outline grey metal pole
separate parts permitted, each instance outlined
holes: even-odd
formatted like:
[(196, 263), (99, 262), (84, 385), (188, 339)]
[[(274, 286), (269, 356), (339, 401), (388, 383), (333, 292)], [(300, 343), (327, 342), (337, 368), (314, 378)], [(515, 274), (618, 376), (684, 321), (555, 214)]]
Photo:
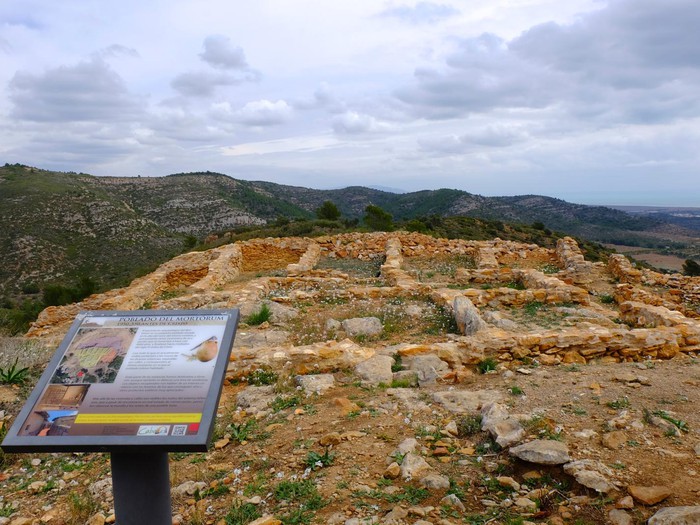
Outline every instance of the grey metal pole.
[(168, 456), (168, 452), (149, 452), (147, 453), (111, 453), (111, 462), (115, 513), (117, 525), (172, 525), (172, 517)]

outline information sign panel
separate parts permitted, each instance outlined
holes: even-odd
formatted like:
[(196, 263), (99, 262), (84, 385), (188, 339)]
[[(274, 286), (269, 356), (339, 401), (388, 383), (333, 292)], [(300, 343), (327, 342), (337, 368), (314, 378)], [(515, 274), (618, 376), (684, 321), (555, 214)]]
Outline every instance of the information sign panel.
[(105, 451), (109, 452), (170, 451), (205, 451), (213, 430), (215, 415), (239, 317), (239, 310), (103, 311), (80, 312), (1, 445), (4, 451), (10, 452)]

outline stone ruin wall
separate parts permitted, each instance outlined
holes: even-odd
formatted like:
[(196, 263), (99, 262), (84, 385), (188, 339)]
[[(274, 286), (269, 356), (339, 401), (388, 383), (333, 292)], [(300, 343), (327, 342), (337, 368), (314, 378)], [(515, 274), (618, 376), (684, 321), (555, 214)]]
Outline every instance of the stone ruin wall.
[[(399, 233), (348, 234), (314, 239), (267, 239), (233, 243), (207, 251), (184, 254), (164, 264), (151, 274), (135, 280), (127, 287), (92, 296), (77, 304), (47, 308), (28, 332), (29, 337), (61, 337), (79, 310), (131, 310), (150, 306), (154, 308), (228, 308), (260, 299), (276, 285), (304, 280), (345, 280), (338, 272), (313, 270), (321, 257), (383, 259), (382, 274), (388, 287), (348, 286), (343, 293), (356, 297), (398, 297), (404, 294), (429, 294), (435, 302), (451, 310), (462, 326), (470, 326), (468, 335), (452, 337), (441, 343), (423, 345), (407, 343), (397, 351), (406, 355), (433, 353), (457, 368), (470, 365), (491, 354), (505, 361), (516, 359), (537, 359), (541, 364), (584, 363), (593, 359), (613, 362), (673, 357), (680, 354), (700, 351), (700, 323), (679, 310), (679, 304), (630, 283), (617, 285), (615, 296), (622, 324), (611, 327), (611, 323), (580, 323), (576, 326), (551, 330), (509, 331), (483, 321), (478, 308), (520, 307), (530, 302), (579, 304), (609, 317), (611, 313), (592, 301), (586, 285), (604, 266), (585, 261), (574, 239), (562, 239), (555, 250), (501, 240), (487, 241), (442, 240), (419, 234)], [(351, 364), (380, 350), (364, 347), (346, 340), (325, 342), (299, 347), (283, 345), (236, 351), (236, 366), (247, 367), (281, 362), (324, 368)], [(454, 280), (466, 286), (485, 283), (495, 285), (515, 281), (523, 283), (525, 290), (496, 286), (492, 288), (470, 287), (464, 289), (434, 288), (418, 281), (403, 268), (405, 258), (436, 254), (472, 256), (478, 265), (477, 269), (458, 269)], [(641, 280), (673, 286), (695, 298), (700, 279), (642, 273)], [(280, 277), (260, 277), (232, 287), (242, 272), (262, 261), (288, 275)], [(536, 270), (504, 267), (518, 261), (557, 263), (562, 269), (557, 275), (546, 275)], [(620, 273), (636, 279), (636, 270), (619, 257), (613, 256), (608, 266), (609, 274), (623, 282)], [(158, 295), (169, 290), (181, 290), (183, 296), (159, 300)]]

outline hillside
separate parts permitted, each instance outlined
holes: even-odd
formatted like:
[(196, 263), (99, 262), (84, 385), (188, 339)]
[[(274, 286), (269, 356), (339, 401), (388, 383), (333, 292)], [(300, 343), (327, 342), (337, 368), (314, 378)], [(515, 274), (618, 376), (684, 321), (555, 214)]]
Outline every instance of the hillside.
[[(332, 200), (347, 219), (361, 219), (367, 204), (375, 204), (392, 214), (397, 222), (422, 217), (425, 224), (441, 217), (470, 216), (494, 222), (540, 223), (546, 231), (553, 230), (593, 240), (630, 245), (673, 247), (682, 250), (697, 242), (697, 233), (647, 217), (634, 217), (618, 210), (578, 205), (543, 196), (487, 197), (446, 189), (397, 194), (361, 187), (352, 187), (336, 190), (319, 190), (260, 182), (247, 182), (212, 172), (180, 174), (163, 177), (95, 177), (84, 174), (54, 172), (18, 165), (6, 165), (0, 169), (0, 296), (14, 296), (23, 289), (35, 289), (51, 283), (69, 284), (87, 276), (104, 288), (120, 284), (215, 233), (225, 232), (246, 226), (262, 225), (281, 218), (305, 220), (326, 200)], [(493, 224), (486, 229), (492, 236), (508, 234), (502, 226), (493, 229)], [(451, 237), (455, 232), (428, 228), (436, 234)], [(312, 229), (302, 225), (296, 234)]]
[[(170, 454), (174, 523), (245, 525), (348, 525), (552, 524), (693, 523), (698, 514), (700, 451), (700, 389), (700, 279), (635, 269), (624, 256), (612, 255), (606, 264), (586, 260), (574, 239), (562, 238), (552, 248), (504, 240), (439, 239), (414, 232), (327, 235), (319, 238), (251, 239), (177, 257), (125, 288), (93, 296), (80, 303), (45, 310), (22, 342), (1, 341), (0, 368), (6, 368), (16, 354), (22, 366), (35, 364), (34, 377), (79, 310), (239, 308), (242, 315), (217, 416), (214, 438), (208, 454)], [(64, 525), (115, 521), (108, 458), (100, 454), (0, 455), (1, 511), (15, 523), (43, 522)], [(0, 404), (9, 425), (29, 391), (29, 382), (21, 388), (0, 385)], [(671, 513), (679, 521), (661, 521)]]

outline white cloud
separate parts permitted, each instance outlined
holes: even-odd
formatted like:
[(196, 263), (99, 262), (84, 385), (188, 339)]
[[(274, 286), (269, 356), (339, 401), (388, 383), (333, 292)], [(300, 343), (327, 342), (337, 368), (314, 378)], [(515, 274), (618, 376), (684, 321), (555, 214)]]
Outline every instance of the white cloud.
[(234, 46), (231, 42), (229, 38), (219, 35), (205, 37), (204, 44), (205, 51), (199, 55), (202, 60), (214, 67), (227, 70), (233, 69), (244, 70), (248, 68), (248, 66), (243, 49), (239, 46)]
[(439, 4), (425, 1), (421, 1), (412, 6), (402, 5), (390, 7), (381, 12), (379, 16), (392, 17), (414, 24), (433, 23), (437, 21), (457, 15), (460, 11), (448, 4)]
[(279, 125), (289, 121), (292, 117), (293, 113), (292, 107), (283, 100), (272, 101), (263, 99), (249, 102), (239, 109), (232, 109), (230, 104), (227, 102), (212, 105), (212, 112), (217, 118), (243, 124), (249, 126), (263, 127)]
[(380, 121), (371, 115), (359, 113), (355, 111), (347, 111), (342, 114), (336, 116), (332, 118), (332, 128), (336, 134), (345, 135), (353, 135), (358, 134), (373, 133), (390, 130), (391, 126), (387, 123)]

